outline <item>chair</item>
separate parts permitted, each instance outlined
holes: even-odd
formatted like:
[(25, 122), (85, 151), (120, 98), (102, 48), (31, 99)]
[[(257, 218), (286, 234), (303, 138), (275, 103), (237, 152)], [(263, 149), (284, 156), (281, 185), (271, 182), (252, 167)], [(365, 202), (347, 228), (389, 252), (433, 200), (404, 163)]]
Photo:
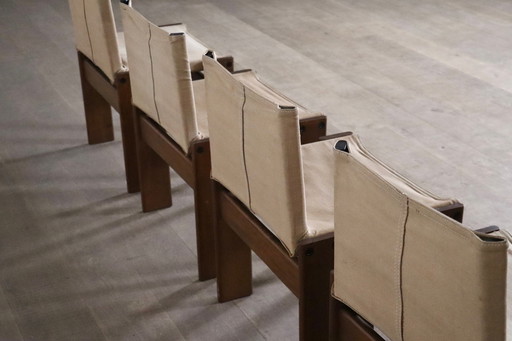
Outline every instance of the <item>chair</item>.
[[(133, 108), (131, 102), (130, 76), (126, 56), (126, 50), (124, 44), (124, 36), (122, 32), (117, 33), (112, 10), (111, 2), (107, 0), (69, 0), (69, 4), (73, 22), (83, 96), (88, 139), (89, 144), (103, 143), (114, 139), (111, 111), (111, 106), (120, 114), (120, 118), (127, 188), (130, 193), (139, 191), (139, 180)], [(187, 37), (190, 43), (191, 66), (193, 70), (198, 71), (202, 68), (201, 57), (208, 49), (198, 41), (187, 33)], [(181, 24), (164, 26), (168, 32), (186, 32), (186, 28)], [(223, 61), (229, 63), (229, 57)]]
[[(304, 109), (284, 98), (273, 96), (223, 70), (214, 60), (203, 57), (206, 87), (214, 195), (214, 217), (216, 236), (218, 300), (224, 302), (250, 295), (252, 291), (251, 250), (255, 252), (281, 280), (299, 299), (300, 340), (326, 340), (328, 335), (329, 277), (334, 262), (333, 247), (334, 213), (333, 198), (334, 165), (332, 156), (335, 137), (350, 137), (351, 133), (343, 133), (321, 139), (317, 142), (301, 145), (299, 116)], [(432, 204), (442, 209), (446, 208), (455, 215), (462, 216), (462, 205), (453, 200), (444, 200), (429, 196), (423, 191)], [(382, 164), (368, 156), (369, 161), (389, 176), (404, 181)]]
[(422, 198), (370, 168), (365, 159), (360, 157), (356, 150), (360, 146), (350, 143), (346, 149), (346, 141), (341, 141), (336, 145), (335, 160), (336, 164), (335, 183), (335, 255), (333, 297), (331, 304), (331, 340), (370, 341), (389, 339), (394, 341), (433, 340), (473, 341), (496, 340), (505, 340), (505, 306), (507, 241), (503, 238), (486, 234), (495, 230), (473, 231), (433, 209)]
[[(188, 40), (183, 33), (175, 32), (170, 34), (162, 28), (155, 26), (131, 7), (125, 4), (121, 5), (128, 56), (131, 67), (133, 102), (139, 126), (139, 151), (142, 207), (145, 212), (172, 206), (169, 170), (170, 165), (194, 190), (199, 280), (207, 280), (215, 277), (215, 259), (212, 221), (210, 168), (210, 153), (205, 105), (204, 80), (191, 75), (188, 50)], [(308, 124), (323, 125), (315, 130), (320, 134), (325, 134), (325, 116), (314, 117), (310, 114)], [(235, 77), (257, 80), (253, 72), (240, 72)], [(218, 61), (222, 68), (229, 73), (225, 62)]]

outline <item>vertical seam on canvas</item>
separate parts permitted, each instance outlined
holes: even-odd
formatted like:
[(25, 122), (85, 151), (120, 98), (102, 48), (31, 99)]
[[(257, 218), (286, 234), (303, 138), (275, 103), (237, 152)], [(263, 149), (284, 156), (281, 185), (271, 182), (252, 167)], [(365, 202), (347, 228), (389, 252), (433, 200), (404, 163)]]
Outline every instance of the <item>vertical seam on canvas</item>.
[(158, 120), (158, 123), (161, 124), (161, 121), (157, 104), (156, 99), (156, 90), (154, 74), (154, 68), (152, 56), (151, 47), (151, 38), (152, 40), (151, 26), (152, 25), (148, 24), (149, 31), (148, 48), (150, 60), (151, 69), (152, 85), (153, 102), (154, 102), (156, 112)]
[(87, 17), (87, 14), (85, 6), (85, 0), (82, 1), (83, 6), (83, 10), (85, 23), (86, 29), (91, 51), (91, 58), (93, 62), (95, 62), (94, 53), (92, 42), (89, 29)]
[(406, 228), (409, 216), (409, 199), (407, 196), (406, 200), (405, 217), (403, 224), (401, 239), (401, 246), (399, 264), (399, 274), (398, 278), (399, 284), (399, 307), (400, 311), (399, 313), (399, 317), (397, 317), (397, 322), (400, 333), (400, 339), (403, 340), (404, 336), (404, 331), (403, 327), (404, 321), (403, 295), (403, 262), (405, 246), (405, 242)]
[(242, 154), (243, 158), (244, 168), (246, 179), (248, 196), (249, 208), (252, 208), (251, 198), (251, 194), (249, 182), (249, 178), (247, 168), (246, 158), (245, 147), (245, 114), (246, 94), (245, 85), (243, 88), (243, 95), (244, 97), (242, 107), (241, 109), (242, 113)]

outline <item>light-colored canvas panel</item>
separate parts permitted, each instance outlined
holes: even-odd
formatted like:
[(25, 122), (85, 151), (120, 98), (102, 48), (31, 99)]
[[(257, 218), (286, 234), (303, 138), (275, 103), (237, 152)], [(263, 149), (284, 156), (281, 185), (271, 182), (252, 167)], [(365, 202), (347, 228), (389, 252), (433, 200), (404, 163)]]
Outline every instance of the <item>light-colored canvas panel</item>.
[(118, 47), (116, 28), (112, 8), (111, 2), (103, 0), (69, 0), (70, 7), (75, 35), (75, 42), (77, 49), (85, 55), (99, 67), (113, 83), (115, 74), (120, 71), (123, 67)]
[(383, 176), (361, 162), (351, 153), (335, 151), (336, 163), (335, 208), (335, 270), (334, 295), (394, 340), (505, 340), (505, 304), (507, 243), (502, 238), (482, 237), (450, 218), (402, 193), (402, 187), (396, 187)]
[(210, 141), (212, 168), (212, 177), (220, 182), (249, 208), (249, 199), (248, 186), (243, 157), (243, 116), (241, 111), (245, 102), (244, 87), (225, 70), (219, 63), (208, 57), (203, 57), (203, 63), (205, 71), (206, 101)]

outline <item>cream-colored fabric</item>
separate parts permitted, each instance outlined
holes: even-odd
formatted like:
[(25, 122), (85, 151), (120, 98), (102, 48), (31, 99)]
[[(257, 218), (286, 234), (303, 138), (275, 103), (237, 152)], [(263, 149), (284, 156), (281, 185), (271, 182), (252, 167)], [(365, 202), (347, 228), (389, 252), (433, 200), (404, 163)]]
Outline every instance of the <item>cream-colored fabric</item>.
[(211, 58), (203, 57), (205, 72), (207, 113), (210, 131), (210, 144), (212, 159), (212, 177), (219, 181), (234, 194), (263, 221), (288, 249), (291, 254), (295, 251), (296, 241), (301, 238), (305, 230), (305, 217), (302, 166), (297, 108), (293, 107), (283, 108), (242, 83)]
[(248, 71), (246, 72), (238, 73), (234, 75), (241, 83), (248, 87), (252, 89), (260, 95), (275, 103), (278, 103), (283, 106), (293, 106), (297, 108), (299, 117), (301, 119), (323, 116), (323, 114), (313, 112), (296, 103), (282, 94), (277, 91), (261, 81), (257, 75), (254, 71)]
[(335, 205), (335, 272), (334, 295), (376, 326), (394, 341), (437, 340), (469, 341), (505, 340), (505, 325), (506, 241), (502, 238), (482, 237), (453, 220), (405, 195), (384, 177), (375, 173), (356, 157), (349, 153), (335, 151), (336, 164)]
[(117, 32), (117, 36), (118, 46), (119, 53), (122, 61), (122, 63), (126, 68), (128, 65), (127, 56), (125, 39), (124, 34), (124, 32)]
[(306, 217), (306, 231), (303, 231), (303, 239), (332, 232), (334, 227), (334, 161), (332, 155), (332, 150), (336, 141), (335, 139), (307, 144), (301, 146), (301, 151), (303, 163), (304, 183), (305, 187)]
[(206, 54), (209, 49), (199, 40), (188, 32), (186, 26), (183, 24), (175, 24), (173, 25), (161, 26), (160, 28), (166, 32), (171, 33), (177, 33), (181, 32), (185, 33), (186, 37), (186, 43), (188, 58), (190, 65), (191, 71), (199, 71), (203, 70), (202, 61), (202, 56)]
[[(334, 224), (334, 194), (333, 190), (334, 184), (334, 161), (332, 157), (332, 150), (337, 140), (328, 140), (300, 146), (303, 163), (306, 200), (306, 231), (302, 238), (306, 238), (332, 232)], [(362, 144), (357, 135), (349, 135), (343, 138), (349, 145), (351, 155), (364, 165), (397, 188), (408, 196), (429, 207), (436, 208), (442, 207), (459, 202), (455, 199), (440, 198), (418, 186), (385, 164), (370, 153)]]
[(512, 337), (512, 309), (510, 309), (512, 306), (512, 234), (508, 231), (504, 229), (500, 229), (499, 231), (492, 233), (492, 235), (506, 238), (509, 246), (507, 252), (507, 300), (506, 304), (507, 308), (507, 324), (506, 333), (508, 336), (507, 340)]
[(245, 90), (243, 85), (211, 58), (203, 57), (203, 63), (205, 71), (206, 99), (207, 116), (210, 135), (210, 147), (212, 163), (212, 177), (218, 180), (244, 203), (249, 207), (249, 197), (247, 177), (245, 171), (245, 162), (243, 158), (243, 117), (241, 111), (245, 103)]
[(365, 148), (357, 135), (351, 135), (344, 139), (349, 143), (350, 154), (373, 172), (377, 174), (403, 193), (415, 200), (429, 207), (436, 208), (443, 207), (460, 202), (458, 200), (451, 198), (441, 198), (420, 187), (394, 170), (378, 159)]
[(255, 92), (250, 87), (245, 87), (245, 103), (243, 107), (244, 127), (244, 158), (249, 188), (249, 207), (283, 243), (292, 255), (295, 250), (297, 241), (303, 238), (306, 232), (305, 215), (305, 208), (302, 161), (300, 150), (300, 138), (298, 113), (296, 107), (282, 108)]
[[(130, 68), (132, 92), (132, 100), (135, 105), (157, 121), (184, 151), (188, 152), (190, 141), (207, 137), (207, 132), (200, 132), (197, 124), (194, 94), (186, 45), (186, 37), (184, 33), (170, 34), (165, 30), (151, 23), (134, 9), (126, 5), (121, 5), (126, 45)], [(199, 95), (205, 95), (203, 90)]]
[[(187, 32), (186, 26), (183, 24), (172, 24), (174, 25), (158, 26), (163, 30), (168, 33), (185, 33), (186, 37), (187, 52), (191, 69), (191, 71), (200, 71), (203, 69), (202, 64), (202, 56), (209, 50), (206, 46), (196, 38)], [(118, 32), (118, 41), (119, 53), (123, 63), (123, 65), (127, 66), (127, 58), (126, 47), (125, 43), (124, 32)]]
[(148, 45), (150, 38), (150, 25), (144, 17), (137, 12), (126, 5), (121, 5), (122, 16), (126, 48), (130, 61), (130, 75), (132, 95), (132, 101), (137, 107), (143, 111), (157, 122), (160, 122), (154, 99), (154, 89), (153, 78), (152, 57)]
[[(207, 116), (206, 103), (205, 83), (204, 79), (202, 80), (197, 80), (192, 82), (195, 102), (195, 108), (198, 130), (203, 138), (209, 137), (209, 132)], [(202, 60), (201, 63), (202, 66)]]
[(77, 49), (89, 58), (95, 65), (99, 67), (113, 83), (116, 73), (123, 69), (118, 47), (116, 28), (110, 1), (102, 0), (69, 0), (75, 36), (75, 42)]

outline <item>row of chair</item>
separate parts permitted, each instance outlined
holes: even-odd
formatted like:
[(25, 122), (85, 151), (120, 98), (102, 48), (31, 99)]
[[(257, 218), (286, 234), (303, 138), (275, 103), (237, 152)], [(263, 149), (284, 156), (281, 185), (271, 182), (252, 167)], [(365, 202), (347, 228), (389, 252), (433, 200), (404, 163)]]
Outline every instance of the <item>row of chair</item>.
[(69, 0), (75, 32), (89, 143), (98, 143), (113, 140), (111, 105), (120, 115), (128, 193), (140, 191), (144, 213), (172, 205), (169, 165), (194, 189), (199, 280), (217, 278), (219, 303), (250, 295), (252, 291), (251, 251), (255, 252), (299, 299), (299, 327), (301, 340), (321, 340), (329, 338), (340, 340), (382, 340), (382, 333), (393, 340), (503, 340), (505, 327), (505, 283), (507, 242), (501, 237), (471, 230), (461, 225), (463, 205), (456, 200), (439, 198), (415, 185), (380, 161), (364, 148), (357, 136), (349, 132), (326, 136), (326, 116), (308, 110), (266, 85), (250, 70), (235, 71), (232, 56), (219, 57), (188, 32), (183, 24), (156, 26), (131, 7), (130, 1), (122, 0), (121, 9), (124, 33), (117, 33), (110, 0)]

